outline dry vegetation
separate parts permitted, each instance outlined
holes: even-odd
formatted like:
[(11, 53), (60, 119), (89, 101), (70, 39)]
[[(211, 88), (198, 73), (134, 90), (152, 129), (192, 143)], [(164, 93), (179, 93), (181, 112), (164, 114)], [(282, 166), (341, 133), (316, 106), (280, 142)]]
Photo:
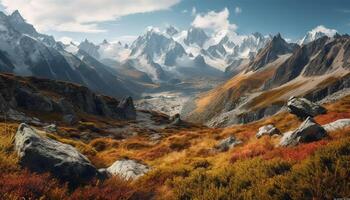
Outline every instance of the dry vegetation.
[[(1, 130), (0, 135), (0, 199), (47, 199), (185, 199), (328, 199), (350, 196), (350, 129), (341, 130), (331, 133), (329, 138), (319, 141), (288, 148), (275, 147), (280, 137), (263, 137), (256, 140), (255, 133), (260, 126), (272, 123), (283, 132), (294, 129), (302, 123), (294, 116), (286, 113), (280, 113), (272, 117), (256, 122), (245, 125), (239, 125), (221, 129), (212, 129), (200, 127), (193, 127), (181, 129), (164, 128), (162, 140), (156, 141), (149, 140), (149, 133), (145, 132), (125, 139), (107, 137), (97, 137), (82, 139), (82, 132), (91, 131), (99, 131), (107, 124), (111, 126), (117, 126), (119, 122), (108, 121), (102, 122), (98, 119), (85, 120), (75, 127), (66, 127), (60, 126), (58, 133), (47, 134), (47, 136), (65, 143), (71, 144), (86, 155), (98, 167), (106, 167), (121, 158), (129, 158), (139, 160), (152, 166), (152, 171), (133, 182), (127, 182), (116, 177), (103, 182), (94, 182), (71, 191), (64, 184), (53, 179), (47, 174), (34, 174), (19, 168), (13, 147), (13, 138), (18, 124), (14, 122), (6, 123), (0, 123)], [(350, 118), (350, 95), (337, 102), (325, 105), (329, 111), (327, 114), (316, 117), (316, 121), (323, 124), (342, 118)], [(231, 135), (241, 140), (244, 143), (223, 154), (212, 149), (219, 141)]]

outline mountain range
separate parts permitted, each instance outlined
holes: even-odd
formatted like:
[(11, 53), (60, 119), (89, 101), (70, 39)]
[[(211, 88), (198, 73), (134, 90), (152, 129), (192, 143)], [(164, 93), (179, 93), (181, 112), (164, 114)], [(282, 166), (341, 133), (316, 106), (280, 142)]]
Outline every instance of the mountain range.
[[(348, 40), (348, 35), (341, 36), (334, 31), (321, 26), (309, 31), (298, 43), (289, 43), (279, 34), (274, 36), (257, 33), (246, 35), (240, 35), (234, 32), (222, 31), (213, 34), (209, 34), (203, 29), (191, 26), (188, 30), (180, 30), (173, 26), (168, 26), (164, 31), (154, 27), (149, 28), (129, 45), (105, 40), (99, 44), (95, 44), (87, 39), (78, 44), (72, 42), (67, 44), (57, 41), (51, 36), (43, 34), (37, 32), (33, 25), (26, 22), (17, 10), (10, 15), (0, 14), (0, 71), (12, 73), (23, 76), (33, 76), (76, 83), (87, 87), (96, 92), (115, 97), (131, 96), (139, 99), (147, 91), (163, 91), (175, 84), (188, 81), (219, 79), (227, 82), (187, 103), (182, 113), (191, 121), (202, 122), (213, 125), (222, 123), (222, 115), (229, 116), (229, 123), (242, 122), (242, 118), (231, 117), (231, 113), (242, 115), (250, 112), (253, 108), (257, 111), (262, 112), (260, 107), (256, 105), (246, 108), (255, 99), (269, 91), (284, 87), (292, 82), (294, 90), (303, 91), (292, 93), (298, 95), (306, 93), (306, 89), (297, 89), (300, 83), (294, 80), (305, 79), (315, 79), (324, 81), (326, 75), (338, 78), (342, 70), (347, 68), (348, 49), (346, 45)], [(273, 101), (280, 102), (289, 95), (280, 93)], [(210, 99), (212, 94), (216, 99)], [(208, 109), (202, 110), (203, 105)], [(267, 109), (266, 104), (262, 108)], [(258, 116), (264, 116), (266, 112)], [(256, 119), (261, 117), (252, 117)]]

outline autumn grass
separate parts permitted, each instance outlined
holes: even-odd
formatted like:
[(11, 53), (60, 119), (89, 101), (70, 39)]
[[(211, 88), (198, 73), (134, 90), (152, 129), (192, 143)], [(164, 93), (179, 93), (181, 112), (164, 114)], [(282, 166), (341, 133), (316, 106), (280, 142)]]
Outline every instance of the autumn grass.
[[(108, 167), (118, 159), (126, 158), (139, 160), (151, 166), (152, 170), (148, 174), (133, 182), (127, 182), (117, 178), (102, 182), (96, 182), (80, 187), (73, 191), (67, 191), (63, 183), (58, 183), (48, 175), (42, 174), (33, 174), (19, 168), (13, 146), (13, 136), (18, 128), (18, 123), (0, 123), (1, 130), (0, 135), (0, 180), (11, 179), (9, 188), (0, 182), (0, 193), (7, 194), (6, 199), (19, 199), (23, 196), (33, 198), (52, 199), (58, 198), (63, 199), (127, 199), (313, 199), (319, 199), (349, 196), (349, 191), (344, 189), (349, 188), (350, 129), (338, 130), (330, 133), (328, 138), (319, 141), (286, 148), (277, 146), (281, 136), (267, 136), (257, 139), (255, 135), (259, 127), (269, 124), (273, 124), (283, 132), (289, 131), (298, 127), (302, 122), (294, 116), (285, 112), (281, 112), (271, 117), (244, 125), (236, 125), (225, 128), (208, 128), (196, 126), (180, 129), (170, 128), (162, 130), (162, 138), (158, 141), (149, 140), (149, 135), (155, 132), (148, 130), (126, 139), (107, 137), (102, 134), (98, 137), (85, 140), (68, 133), (79, 135), (83, 132), (120, 124), (109, 119), (104, 122), (99, 118), (94, 118), (89, 121), (87, 117), (75, 126), (59, 126), (59, 133), (46, 133), (46, 136), (73, 146), (88, 157), (95, 166), (102, 168)], [(316, 117), (316, 121), (323, 124), (342, 118), (350, 118), (350, 97), (345, 97), (339, 101), (326, 104), (329, 113)], [(213, 148), (219, 141), (233, 135), (244, 143), (226, 152), (218, 152)], [(36, 186), (44, 182), (50, 182), (46, 187)], [(28, 192), (30, 187), (37, 187), (34, 193)], [(162, 116), (158, 116), (157, 121), (166, 120)], [(24, 191), (30, 196), (25, 196)]]

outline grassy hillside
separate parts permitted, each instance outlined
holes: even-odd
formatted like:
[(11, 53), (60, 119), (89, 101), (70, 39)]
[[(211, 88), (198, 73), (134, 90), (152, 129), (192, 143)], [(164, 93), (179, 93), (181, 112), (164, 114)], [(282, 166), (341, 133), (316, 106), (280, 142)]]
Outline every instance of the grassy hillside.
[[(302, 123), (295, 117), (287, 113), (280, 113), (274, 116), (249, 124), (217, 129), (194, 126), (180, 129), (167, 128), (162, 131), (163, 138), (158, 141), (153, 141), (148, 138), (152, 131), (148, 129), (138, 130), (138, 134), (124, 139), (119, 138), (103, 137), (104, 132), (100, 130), (107, 124), (115, 126), (120, 122), (109, 119), (105, 121), (88, 116), (76, 126), (60, 126), (58, 133), (40, 133), (57, 140), (74, 146), (85, 155), (98, 167), (107, 167), (117, 160), (126, 157), (138, 160), (151, 166), (152, 170), (147, 174), (133, 182), (129, 182), (116, 177), (110, 179), (104, 182), (95, 181), (71, 191), (65, 184), (51, 178), (49, 174), (34, 174), (20, 168), (13, 147), (13, 137), (19, 122), (0, 122), (0, 199), (69, 199), (328, 199), (350, 196), (350, 129), (342, 130), (330, 133), (329, 137), (321, 141), (304, 144), (294, 147), (277, 147), (280, 136), (256, 138), (255, 134), (260, 126), (272, 123), (283, 132), (295, 129)], [(338, 119), (350, 118), (350, 95), (338, 101), (325, 105), (329, 113), (314, 118), (318, 123), (325, 124)], [(213, 147), (221, 140), (231, 135), (241, 140), (242, 144), (226, 152), (217, 152)], [(83, 133), (89, 130), (98, 131), (97, 137), (85, 138)]]

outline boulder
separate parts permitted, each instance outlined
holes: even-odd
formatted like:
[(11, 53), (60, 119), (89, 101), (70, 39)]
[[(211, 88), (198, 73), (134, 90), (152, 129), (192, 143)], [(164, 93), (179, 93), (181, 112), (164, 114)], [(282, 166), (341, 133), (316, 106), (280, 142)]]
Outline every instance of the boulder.
[(150, 167), (146, 165), (140, 163), (134, 160), (131, 160), (126, 159), (122, 160), (119, 160), (114, 163), (109, 167), (108, 166), (107, 170), (111, 175), (115, 175), (120, 176), (125, 179), (128, 180), (132, 180), (136, 179), (141, 176), (142, 176), (147, 173), (150, 169)]
[(220, 141), (218, 145), (215, 146), (215, 150), (216, 149), (222, 152), (226, 151), (232, 148), (237, 145), (242, 143), (242, 142), (238, 140), (233, 136), (231, 136), (227, 138)]
[(314, 117), (321, 114), (325, 114), (327, 112), (325, 108), (304, 98), (291, 97), (288, 101), (287, 103), (287, 107), (289, 112), (295, 115), (299, 118), (304, 120), (305, 119), (308, 117)]
[(280, 146), (294, 146), (299, 144), (300, 143), (306, 143), (314, 141), (318, 141), (327, 136), (327, 132), (326, 131), (322, 126), (318, 124), (310, 117), (308, 117), (296, 130), (288, 132), (284, 134), (280, 141)]
[(151, 135), (150, 134), (149, 139), (152, 141), (157, 141), (161, 139), (162, 137), (159, 133), (155, 133)]
[(182, 124), (182, 120), (181, 119), (180, 114), (176, 114), (174, 115), (169, 118), (170, 122), (170, 124), (174, 126), (181, 125)]
[(133, 120), (136, 119), (136, 109), (135, 109), (132, 97), (129, 97), (122, 99), (119, 104), (118, 107), (120, 109), (124, 112), (125, 119)]
[(268, 125), (267, 125), (260, 127), (258, 133), (257, 131), (256, 137), (259, 138), (265, 135), (270, 135), (268, 136), (276, 135), (274, 134), (280, 135), (281, 133), (274, 125), (270, 124)]
[(57, 132), (57, 128), (56, 124), (50, 124), (50, 125), (43, 127), (46, 132), (48, 132), (52, 133)]
[(337, 120), (328, 124), (324, 125), (323, 126), (324, 129), (328, 132), (332, 132), (334, 131), (343, 129), (350, 126), (350, 119), (341, 119)]
[(40, 135), (32, 128), (26, 124), (21, 124), (19, 127), (15, 136), (15, 148), (19, 157), (19, 162), (21, 166), (38, 173), (44, 173), (49, 172), (61, 181), (69, 182), (70, 186), (76, 186), (91, 180), (94, 177), (98, 176), (98, 171), (85, 156), (78, 152), (73, 146), (59, 142), (49, 138), (46, 138)]

